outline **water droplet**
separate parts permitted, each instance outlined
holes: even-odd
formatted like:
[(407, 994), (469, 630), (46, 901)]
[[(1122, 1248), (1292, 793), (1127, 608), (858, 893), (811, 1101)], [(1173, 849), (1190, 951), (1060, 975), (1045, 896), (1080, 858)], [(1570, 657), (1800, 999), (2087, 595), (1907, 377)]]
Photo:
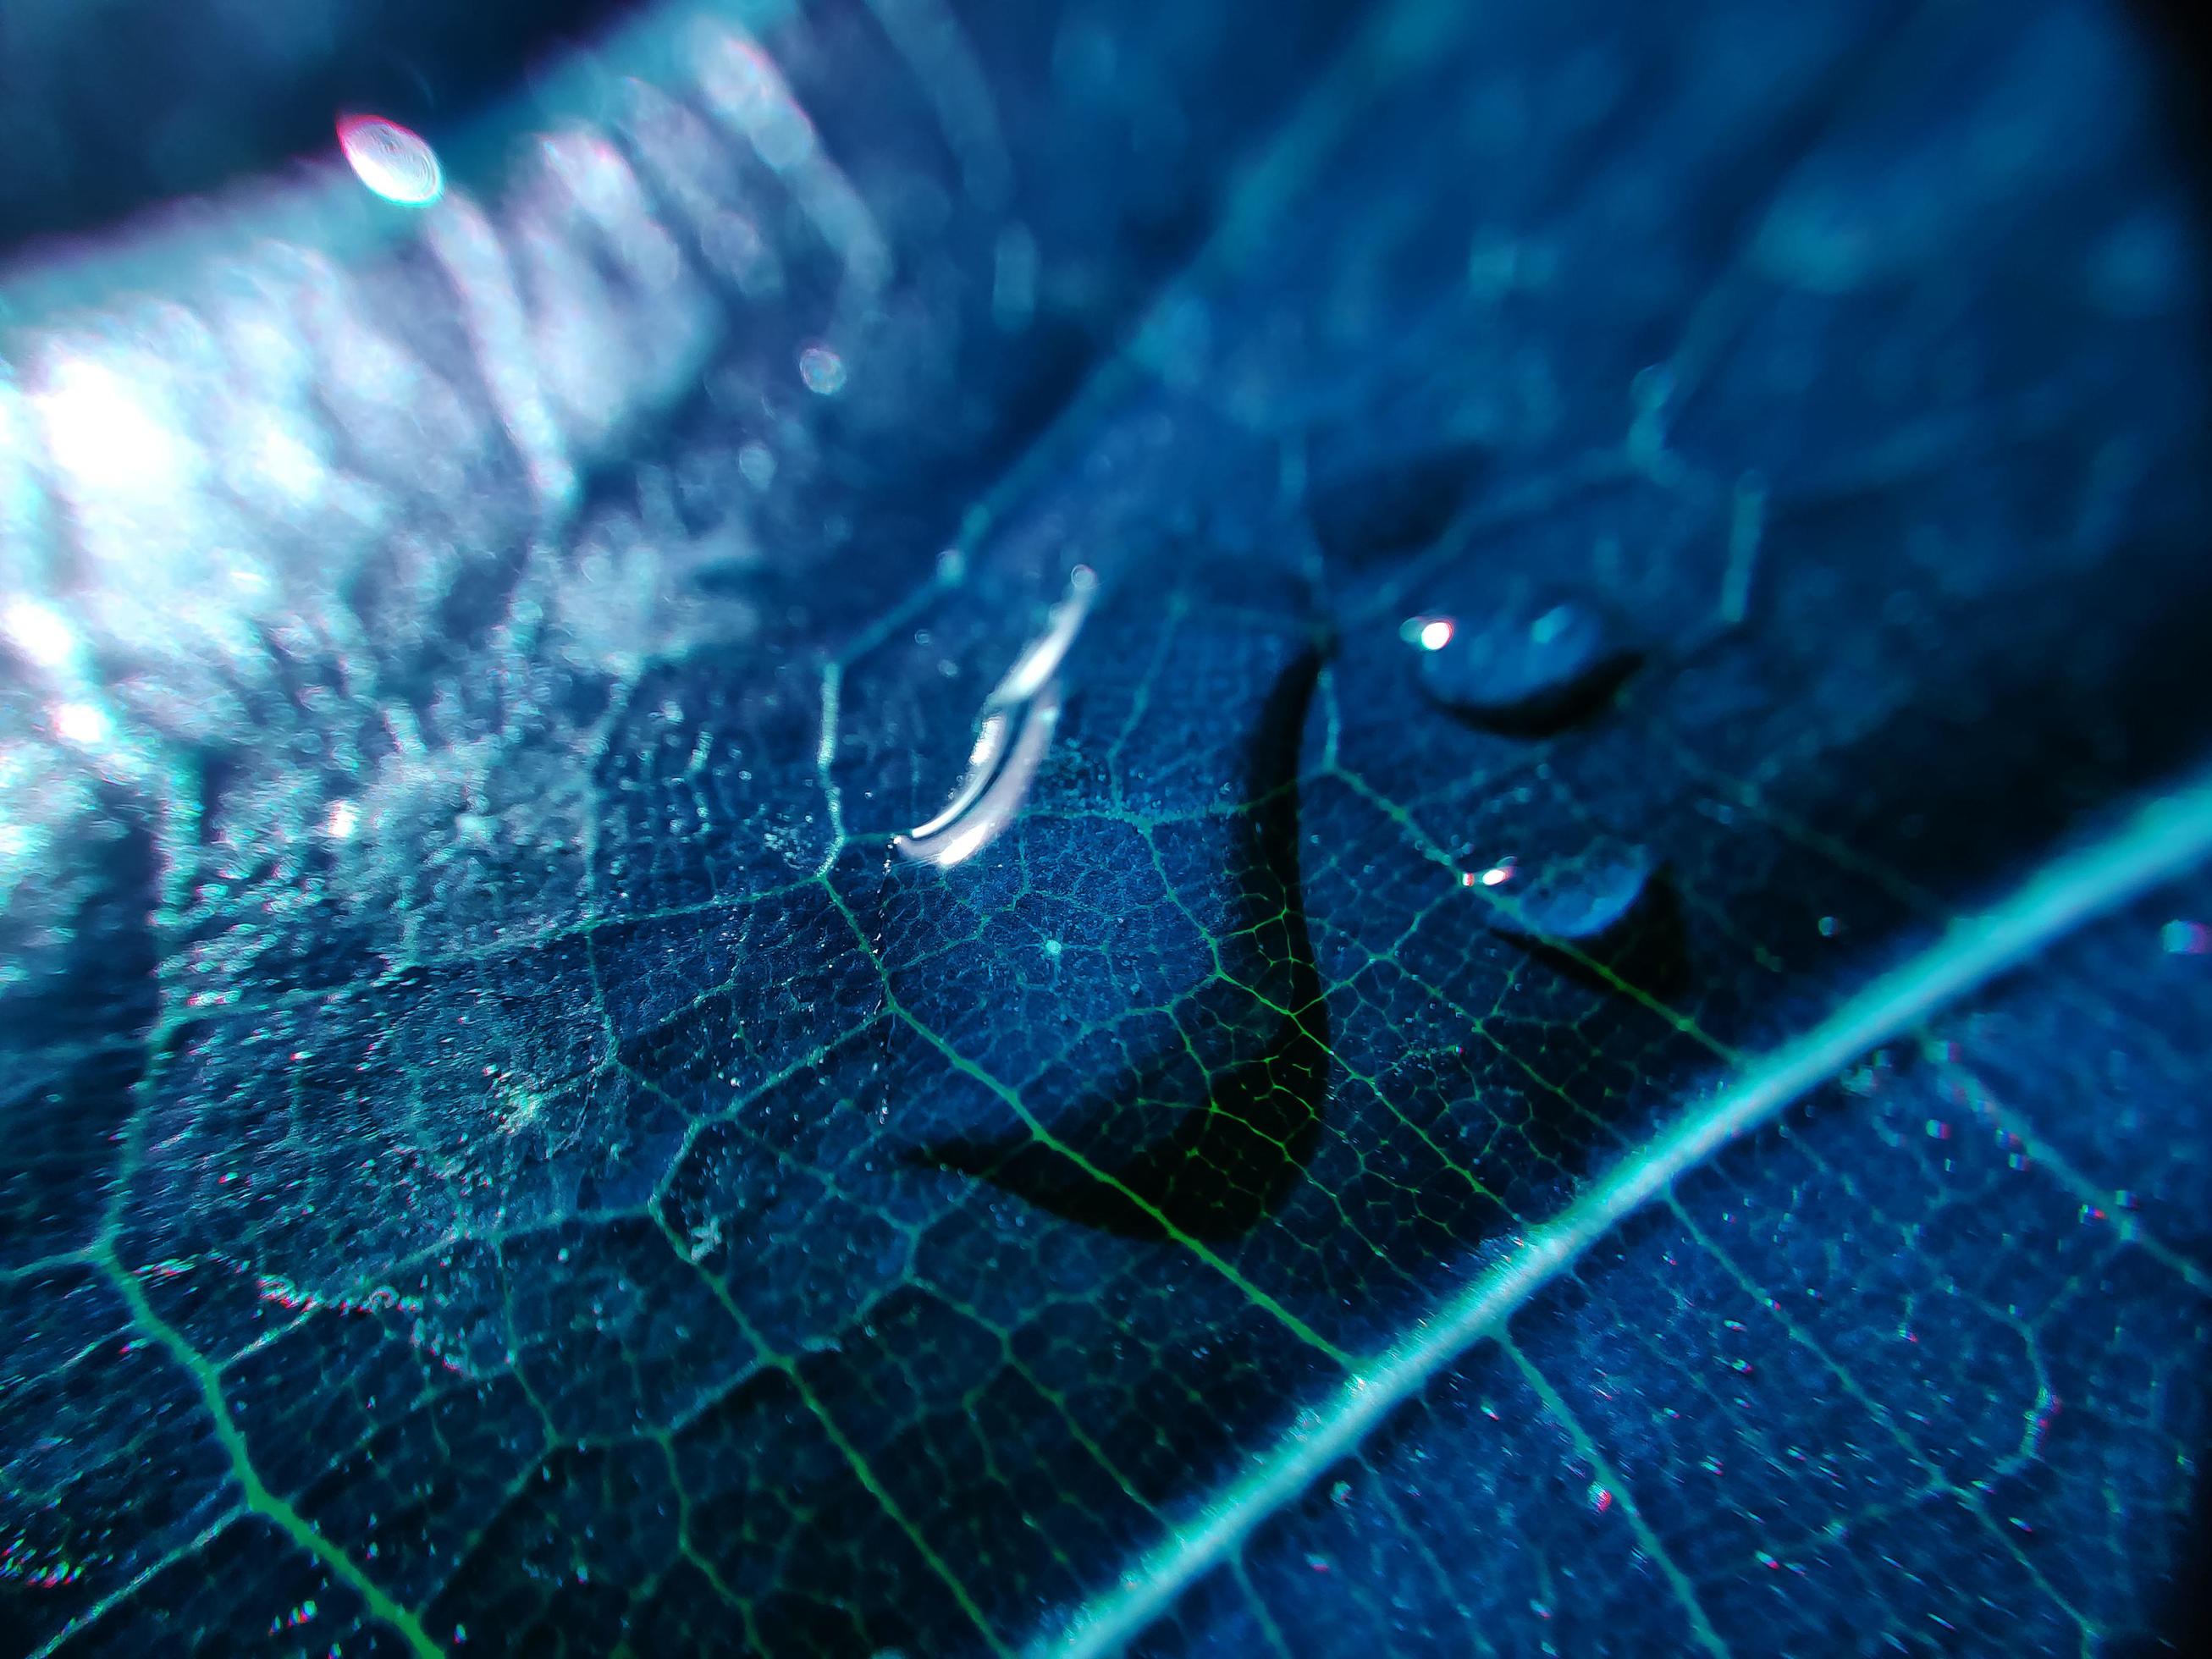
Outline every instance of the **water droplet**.
[(1424, 691), (1437, 704), (1479, 725), (1516, 733), (1554, 730), (1596, 709), (1619, 684), (1635, 661), (1607, 615), (1595, 606), (1573, 598), (1540, 593), (1503, 604), (1486, 614), (1426, 615), (1409, 620), (1403, 631), (1418, 647), (1417, 671)]
[(91, 704), (83, 702), (65, 702), (54, 706), (51, 714), (53, 727), (61, 737), (71, 743), (82, 746), (95, 746), (104, 742), (109, 735), (110, 722), (103, 711)]
[(76, 651), (76, 637), (67, 622), (56, 610), (33, 600), (19, 598), (10, 601), (0, 617), (0, 628), (16, 648), (35, 663), (46, 666), (58, 666), (66, 662)]
[(339, 117), (335, 127), (342, 154), (362, 182), (377, 196), (400, 205), (422, 206), (436, 201), (443, 192), (442, 170), (434, 153), (424, 140), (405, 127), (379, 116), (349, 114)]
[(2200, 922), (2175, 919), (2166, 923), (2161, 930), (2161, 942), (2166, 951), (2171, 954), (2202, 955), (2212, 951), (2212, 929)]
[(1066, 596), (1054, 608), (1044, 632), (1030, 644), (984, 702), (967, 771), (949, 804), (937, 816), (893, 840), (896, 849), (908, 858), (947, 868), (963, 861), (991, 842), (1011, 822), (1043, 760), (1061, 708), (1058, 671), (1087, 615), (1098, 584), (1094, 571), (1079, 564), (1070, 574)]
[(823, 397), (835, 396), (845, 387), (848, 372), (843, 361), (836, 352), (825, 346), (811, 344), (801, 352), (799, 363), (802, 380), (810, 391)]
[(1536, 865), (1519, 859), (1501, 859), (1462, 884), (1484, 889), (1492, 896), (1491, 927), (1506, 937), (1534, 940), (1595, 941), (1613, 933), (1631, 915), (1652, 884), (1656, 862), (1646, 850), (1607, 836), (1568, 857)]

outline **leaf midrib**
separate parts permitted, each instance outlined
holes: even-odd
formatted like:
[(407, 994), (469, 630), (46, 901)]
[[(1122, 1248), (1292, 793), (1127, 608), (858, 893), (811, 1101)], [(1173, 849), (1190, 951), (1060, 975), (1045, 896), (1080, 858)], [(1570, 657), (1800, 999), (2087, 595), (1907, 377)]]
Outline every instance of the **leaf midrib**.
[(1870, 981), (1797, 1038), (1748, 1061), (1711, 1094), (1682, 1109), (1552, 1219), (1528, 1232), (1505, 1257), (1481, 1268), (1389, 1349), (1352, 1371), (1328, 1406), (1251, 1461), (1241, 1480), (1195, 1506), (1188, 1520), (1115, 1577), (1117, 1588), (1046, 1621), (1027, 1648), (1085, 1658), (1114, 1652), (1169, 1609), (1183, 1589), (1236, 1552), (1261, 1522), (1296, 1499), (1325, 1471), (1352, 1455), (1392, 1412), (1506, 1322), (1616, 1227), (1729, 1144), (1760, 1128), (1869, 1051), (1911, 1030), (1943, 1008), (2018, 967), (2084, 924), (2212, 859), (2212, 767), (2138, 805), (2116, 829), (2057, 854), (1985, 910), (1955, 920), (1935, 942)]

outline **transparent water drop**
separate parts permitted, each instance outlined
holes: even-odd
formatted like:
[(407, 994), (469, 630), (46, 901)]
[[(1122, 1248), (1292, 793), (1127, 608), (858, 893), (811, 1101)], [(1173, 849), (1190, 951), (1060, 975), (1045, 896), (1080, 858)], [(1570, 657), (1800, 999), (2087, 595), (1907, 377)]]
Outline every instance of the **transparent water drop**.
[(834, 397), (842, 391), (847, 382), (848, 372), (842, 357), (830, 348), (817, 343), (807, 346), (799, 354), (799, 365), (801, 379), (809, 390), (819, 396)]
[(2163, 947), (2167, 953), (2179, 955), (2203, 955), (2212, 951), (2212, 930), (2202, 922), (2178, 919), (2169, 921), (2162, 927), (2160, 936)]
[(1551, 940), (1585, 943), (1611, 936), (1638, 910), (1652, 885), (1657, 865), (1647, 849), (1608, 836), (1557, 860), (1510, 857), (1496, 861), (1466, 884), (1480, 887), (1491, 898), (1489, 926), (1508, 938), (1539, 942)]
[(1417, 651), (1416, 670), (1422, 689), (1432, 702), (1474, 723), (1504, 732), (1536, 732), (1555, 729), (1596, 710), (1632, 668), (1636, 659), (1611, 617), (1596, 605), (1572, 597), (1536, 592), (1478, 613), (1462, 608), (1409, 617), (1400, 632)]
[(438, 200), (443, 192), (443, 173), (437, 157), (426, 141), (403, 125), (379, 116), (349, 113), (338, 118), (337, 133), (342, 154), (361, 182), (382, 199), (404, 206), (425, 206)]
[(1044, 758), (1061, 708), (1057, 673), (1088, 612), (1098, 583), (1090, 567), (1078, 565), (1070, 574), (1066, 596), (1053, 610), (1043, 634), (1030, 643), (984, 702), (966, 774), (945, 809), (926, 823), (894, 839), (894, 845), (906, 858), (949, 869), (981, 850), (1010, 823)]

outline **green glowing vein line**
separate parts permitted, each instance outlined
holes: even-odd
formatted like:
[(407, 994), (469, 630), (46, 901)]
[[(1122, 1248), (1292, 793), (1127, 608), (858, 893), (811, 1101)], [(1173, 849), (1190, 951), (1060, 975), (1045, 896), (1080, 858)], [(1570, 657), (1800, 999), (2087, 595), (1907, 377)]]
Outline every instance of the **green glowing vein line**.
[(122, 1299), (136, 1324), (170, 1355), (197, 1386), (213, 1425), (216, 1442), (227, 1455), (246, 1510), (261, 1516), (358, 1596), (369, 1616), (390, 1626), (418, 1659), (437, 1659), (445, 1650), (433, 1639), (416, 1613), (401, 1605), (304, 1514), (264, 1483), (253, 1462), (247, 1442), (222, 1391), (218, 1369), (153, 1308), (136, 1273), (117, 1256), (112, 1240), (102, 1240), (96, 1260)]
[(1168, 1610), (1182, 1589), (1236, 1552), (1257, 1524), (1297, 1496), (1325, 1470), (1351, 1455), (1386, 1416), (1504, 1322), (1622, 1220), (1731, 1141), (1755, 1130), (1870, 1049), (1899, 1036), (2089, 920), (2212, 857), (2212, 772), (2204, 772), (2143, 806), (2110, 834), (2061, 854), (1982, 915), (1960, 918), (1929, 948), (1873, 981), (1802, 1036), (1750, 1062), (1709, 1096), (1687, 1108), (1552, 1220), (1527, 1233), (1510, 1256), (1482, 1273), (1390, 1348), (1356, 1369), (1310, 1431), (1288, 1436), (1260, 1456), (1242, 1480), (1127, 1571), (1113, 1590), (1078, 1607), (1036, 1637), (1030, 1650), (1091, 1656), (1112, 1652)]

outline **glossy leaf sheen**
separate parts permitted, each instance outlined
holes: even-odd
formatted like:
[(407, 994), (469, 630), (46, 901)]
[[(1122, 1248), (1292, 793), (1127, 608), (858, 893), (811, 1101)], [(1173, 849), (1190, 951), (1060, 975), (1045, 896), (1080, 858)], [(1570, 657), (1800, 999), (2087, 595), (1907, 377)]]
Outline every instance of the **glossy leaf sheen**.
[[(454, 676), (441, 718), (491, 749), (490, 833), (456, 842), (452, 813), (379, 820), (380, 888), (336, 854), (305, 897), (180, 833), (151, 784), (119, 782), (53, 885), (73, 906), (40, 976), (10, 985), (0, 1238), (0, 1645), (14, 1651), (969, 1652), (1131, 1641), (1143, 1652), (2064, 1651), (2167, 1629), (2207, 1423), (2209, 957), (2168, 947), (2165, 923), (2205, 915), (2202, 641), (2212, 609), (2201, 268), (2129, 263), (2148, 223), (2189, 247), (2191, 186), (2127, 18), (2094, 5), (1412, 4), (1355, 17), (1304, 5), (1264, 26), (1180, 6), (958, 8), (1007, 130), (1004, 203), (914, 214), (915, 168), (963, 190), (934, 95), (884, 43), (902, 9), (836, 7), (763, 30), (832, 154), (892, 224), (890, 298), (840, 347), (842, 388), (797, 407), (817, 447), (754, 556), (675, 573), (750, 618), (744, 637), (685, 645), (596, 678), (545, 650), (513, 690), (471, 672), (514, 593), (455, 586), (446, 637), (384, 667), (391, 696)], [(1534, 725), (1457, 717), (1421, 694), (1407, 617), (1520, 617), (1538, 593), (1590, 595), (1634, 666)], [(1048, 755), (1011, 827), (951, 869), (892, 854), (959, 784), (983, 703), (1082, 564), (1098, 572)], [(1609, 1200), (1874, 986), (1873, 1052), (1809, 1063), (1741, 1138), (1634, 1207)], [(750, 429), (708, 399), (623, 437), (587, 489), (643, 493), (622, 454), (724, 455)], [(2051, 899), (2017, 950), (1943, 979), (1954, 920), (2010, 891)], [(1000, 326), (1000, 216), (1034, 229), (1045, 307), (1026, 336)], [(207, 824), (266, 757), (244, 732), (203, 782)], [(1472, 1288), (1534, 1260), (1496, 1316), (1452, 1325)], [(1520, 1255), (1579, 1226), (1575, 1257)]]

